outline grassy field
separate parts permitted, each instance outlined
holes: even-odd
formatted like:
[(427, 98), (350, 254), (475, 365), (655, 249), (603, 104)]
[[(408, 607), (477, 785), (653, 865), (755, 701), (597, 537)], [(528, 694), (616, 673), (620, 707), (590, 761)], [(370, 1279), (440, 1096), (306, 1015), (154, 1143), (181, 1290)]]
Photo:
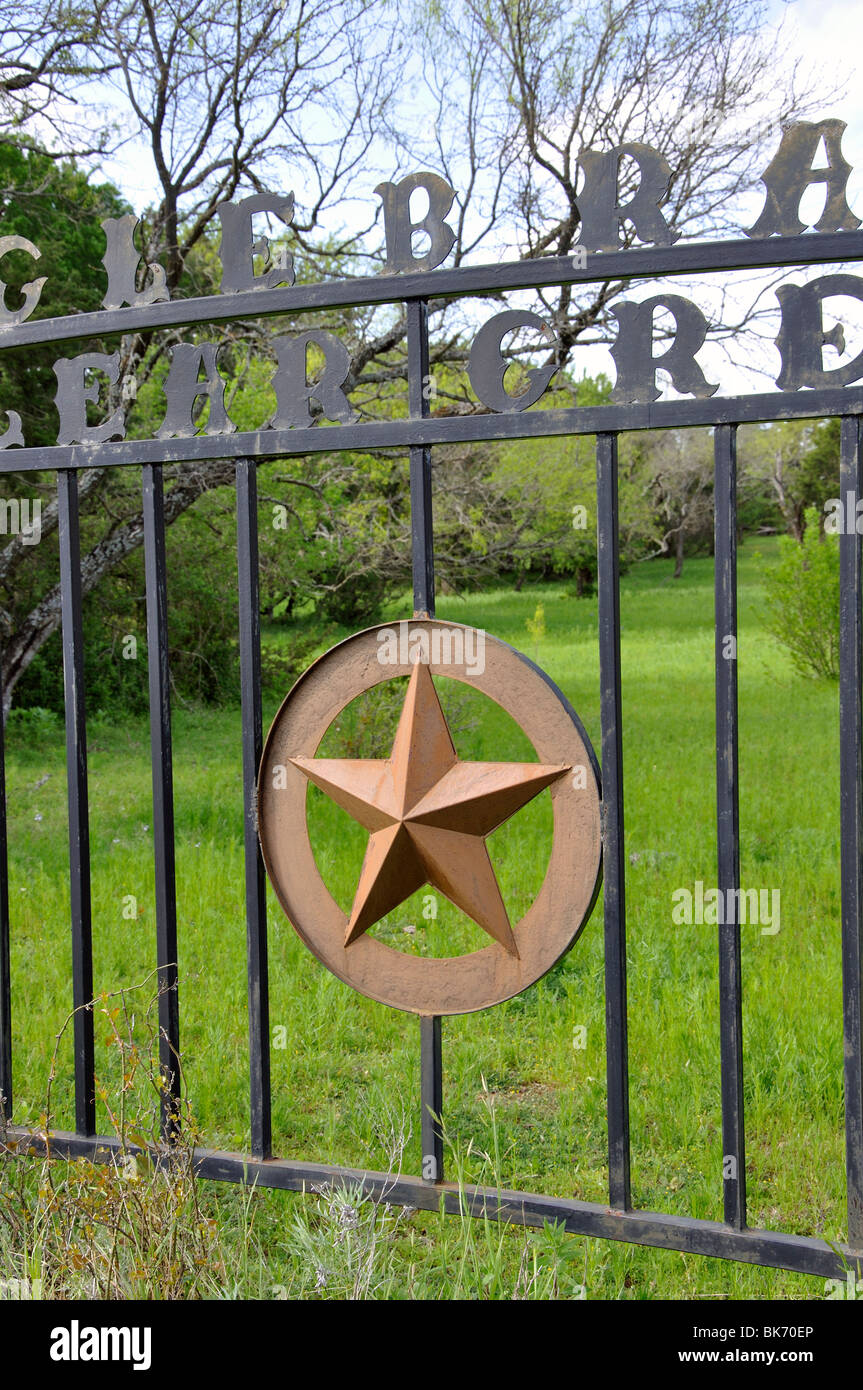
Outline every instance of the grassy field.
[[(844, 1237), (839, 891), (837, 689), (796, 675), (763, 626), (761, 575), (775, 557), (772, 541), (741, 547), (739, 664), (742, 885), (781, 891), (781, 929), (743, 928), (745, 1072), (750, 1223), (838, 1240)], [(713, 674), (712, 561), (695, 560), (676, 583), (665, 565), (643, 564), (622, 580), (622, 628), (633, 1193), (637, 1207), (721, 1219), (721, 1146), (716, 929), (672, 922), (672, 892), (716, 881)], [(496, 1009), (443, 1024), (449, 1175), (602, 1202), (607, 1198), (602, 920), (601, 901), (571, 955), (526, 994)], [(209, 1145), (240, 1150), (248, 1144), (240, 743), (237, 711), (175, 710), (175, 778), (182, 1044), (191, 1104)], [(378, 1168), (388, 1163), (386, 1131), (406, 1125), (403, 1167), (420, 1171), (417, 1021), (355, 995), (311, 958), (271, 897), (271, 1019), (276, 1153)], [(513, 1297), (534, 1269), (533, 1294), (601, 1298), (823, 1298), (823, 1280), (658, 1251), (490, 1228), (421, 1213), (399, 1221), (379, 1211), (380, 1293), (395, 1297)], [(60, 724), (31, 717), (13, 719), (7, 736), (16, 1122), (39, 1123), (54, 1041), (70, 1006), (65, 778)], [(92, 718), (89, 730), (96, 992), (142, 981), (154, 965), (154, 913), (148, 732), (145, 723)], [(569, 697), (599, 749), (597, 602), (573, 599), (557, 584), (442, 600), (439, 615), (483, 627), (536, 658)], [(275, 1289), (310, 1293), (333, 1216), (310, 1199), (261, 1192), (253, 1197), (258, 1255), (228, 1262), (224, 1296), (270, 1297)], [(517, 916), (539, 887), (547, 858), (551, 811), (547, 792), (494, 837), (491, 847), (511, 913)], [(313, 790), (308, 811), (322, 871), (338, 901), (350, 904), (365, 838), (345, 815)], [(422, 954), (473, 948), (481, 933), (441, 899), (437, 921), (423, 919), (420, 895), (376, 928), (391, 944)], [(449, 702), (462, 757), (524, 757), (523, 735), (489, 702)], [(239, 1193), (222, 1190), (205, 1198), (239, 1243), (247, 1210)], [(71, 1047), (61, 1043), (54, 1124), (71, 1127)], [(350, 750), (370, 732), (361, 713), (345, 719), (332, 744)], [(109, 1075), (110, 1052), (97, 1026), (97, 1070)], [(545, 635), (527, 632), (538, 604), (544, 605)]]

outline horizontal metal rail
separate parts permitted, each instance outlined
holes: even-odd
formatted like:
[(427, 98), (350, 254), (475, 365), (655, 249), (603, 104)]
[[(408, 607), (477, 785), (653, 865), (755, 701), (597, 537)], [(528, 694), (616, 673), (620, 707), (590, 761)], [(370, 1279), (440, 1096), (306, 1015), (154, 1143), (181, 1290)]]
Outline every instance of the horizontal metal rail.
[(80, 444), (42, 448), (15, 448), (0, 452), (0, 473), (215, 460), (249, 458), (257, 460), (306, 454), (485, 441), (707, 426), (863, 414), (863, 387), (839, 387), (694, 400), (672, 400), (641, 404), (616, 404), (592, 407), (380, 421), (320, 428), (264, 429), (250, 432), (165, 439), (128, 440), (90, 445)]
[(539, 288), (560, 284), (578, 284), (817, 264), (830, 264), (863, 259), (863, 230), (760, 239), (739, 238), (706, 242), (679, 242), (671, 247), (639, 246), (606, 253), (588, 253), (585, 269), (576, 268), (572, 257), (542, 257), (515, 262), (326, 281), (314, 284), (176, 300), (149, 305), (91, 312), (62, 318), (31, 319), (22, 324), (0, 326), (0, 350), (64, 340), (73, 340), (194, 325), (374, 305), (414, 298), (430, 300), (466, 296), (496, 295), (504, 291)]
[[(562, 1224), (568, 1233), (708, 1256), (843, 1280), (849, 1267), (863, 1278), (863, 1250), (807, 1237), (761, 1229), (736, 1229), (722, 1223), (637, 1210), (623, 1211), (593, 1203), (501, 1189), (445, 1183), (431, 1185), (420, 1177), (284, 1159), (257, 1160), (235, 1153), (199, 1148), (194, 1151), (198, 1178), (276, 1189), (309, 1192), (340, 1181), (361, 1183), (369, 1195), (394, 1205), (406, 1206), (458, 1215), (461, 1211), (526, 1227), (541, 1227), (548, 1223)], [(50, 1151), (55, 1157), (107, 1162), (124, 1149), (116, 1136), (88, 1140), (66, 1132), (50, 1134)], [(46, 1151), (45, 1134), (10, 1125), (5, 1144), (7, 1152), (43, 1156)], [(171, 1163), (169, 1151), (161, 1152), (160, 1162)], [(141, 1152), (136, 1146), (127, 1144), (125, 1152)]]

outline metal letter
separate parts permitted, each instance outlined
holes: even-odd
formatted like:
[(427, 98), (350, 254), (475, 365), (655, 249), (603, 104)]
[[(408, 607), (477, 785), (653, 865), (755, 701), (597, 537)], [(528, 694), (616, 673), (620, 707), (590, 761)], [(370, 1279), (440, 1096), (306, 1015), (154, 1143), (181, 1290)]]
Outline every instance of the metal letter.
[(145, 280), (149, 275), (149, 284), (137, 290), (137, 275), (141, 259), (134, 243), (134, 232), (140, 220), (134, 215), (129, 214), (116, 218), (104, 219), (101, 224), (106, 236), (106, 250), (102, 260), (108, 276), (108, 287), (102, 302), (105, 308), (112, 309), (126, 305), (138, 307), (170, 299), (163, 266), (150, 262), (145, 266)]
[[(440, 265), (449, 253), (456, 239), (454, 231), (444, 220), (455, 197), (455, 192), (445, 180), (435, 173), (419, 172), (407, 176), (397, 184), (382, 182), (373, 190), (383, 200), (386, 248), (387, 254), (385, 273), (431, 270)], [(410, 195), (418, 188), (424, 189), (428, 195), (429, 209), (419, 222), (412, 221), (410, 213)], [(425, 256), (414, 256), (412, 248), (413, 233), (422, 231), (428, 234), (431, 244)]]
[(23, 446), (25, 442), (21, 426), (21, 418), (15, 410), (4, 412), (9, 422), (8, 427), (0, 437), (0, 450), (16, 445)]
[[(745, 234), (754, 238), (767, 237), (774, 233), (796, 235), (807, 229), (798, 218), (799, 206), (803, 193), (810, 184), (822, 182), (827, 184), (827, 197), (823, 214), (814, 227), (819, 232), (853, 230), (860, 226), (860, 220), (852, 214), (847, 204), (845, 193), (851, 167), (841, 153), (841, 139), (847, 124), (837, 119), (827, 119), (816, 123), (798, 122), (784, 127), (779, 149), (760, 179), (767, 189), (765, 205), (757, 221)], [(828, 167), (812, 169), (812, 161), (822, 138), (827, 155)]]
[[(656, 385), (655, 374), (660, 366), (670, 373), (675, 390), (702, 398), (714, 395), (719, 385), (709, 385), (694, 355), (703, 345), (708, 327), (707, 321), (696, 305), (681, 296), (669, 294), (656, 296), (640, 303), (626, 301), (611, 310), (620, 327), (619, 336), (610, 351), (617, 369), (617, 378), (612, 397), (614, 401), (632, 403), (653, 401), (662, 394)], [(675, 335), (670, 347), (658, 357), (653, 355), (653, 317), (658, 306), (667, 309), (675, 319)]]
[(504, 388), (504, 375), (511, 363), (501, 355), (501, 341), (506, 334), (521, 327), (536, 327), (553, 344), (558, 344), (554, 331), (537, 315), (528, 311), (508, 310), (494, 316), (479, 331), (472, 345), (468, 365), (468, 373), (471, 386), (480, 401), (494, 411), (507, 413), (521, 411), (538, 401), (558, 367), (556, 363), (527, 369), (529, 384), (525, 391), (513, 398)]
[[(311, 399), (316, 399), (320, 404), (322, 413), (328, 419), (347, 424), (357, 418), (342, 388), (350, 373), (350, 356), (343, 344), (331, 334), (322, 330), (310, 330), (291, 338), (281, 337), (274, 341), (278, 364), (272, 383), (277, 394), (277, 411), (268, 426), (276, 428), (311, 426), (314, 422), (310, 406)], [(318, 380), (309, 384), (307, 374), (307, 347), (313, 343), (319, 347), (325, 358), (323, 370)]]
[(863, 301), (863, 278), (847, 274), (836, 274), (821, 277), (801, 286), (790, 284), (780, 286), (776, 292), (781, 308), (781, 328), (775, 341), (782, 359), (781, 371), (775, 383), (783, 390), (797, 390), (802, 387), (841, 386), (848, 385), (863, 376), (863, 350), (849, 363), (830, 370), (824, 369), (822, 350), (825, 345), (833, 346), (840, 355), (845, 349), (845, 336), (841, 323), (824, 332), (822, 316), (822, 300), (835, 295), (843, 295)]
[[(580, 245), (589, 251), (613, 251), (619, 249), (619, 226), (626, 217), (632, 221), (640, 240), (662, 245), (674, 244), (680, 234), (672, 231), (659, 209), (665, 200), (671, 175), (670, 167), (662, 154), (650, 146), (639, 142), (626, 142), (607, 152), (582, 149), (578, 161), (585, 173), (585, 185), (576, 202), (581, 216)], [(625, 205), (618, 202), (618, 179), (620, 158), (625, 155), (631, 156), (639, 166), (640, 182), (633, 196)]]
[(57, 444), (84, 443), (97, 443), (125, 437), (125, 421), (122, 409), (118, 408), (110, 418), (99, 426), (89, 426), (87, 422), (86, 402), (98, 402), (100, 387), (98, 381), (84, 382), (87, 371), (98, 371), (106, 374), (110, 387), (117, 383), (119, 375), (119, 354), (86, 353), (70, 359), (62, 358), (54, 363), (53, 369), (58, 381), (58, 389), (55, 400), (60, 420)]
[[(255, 238), (253, 228), (253, 215), (266, 212), (271, 213), (287, 224), (292, 220), (294, 208), (294, 194), (290, 193), (284, 196), (263, 192), (249, 196), (238, 203), (224, 202), (217, 205), (221, 226), (220, 256), (223, 270), (220, 289), (222, 293), (228, 293), (273, 288), (279, 285), (292, 285), (294, 281), (293, 258), (286, 252), (277, 264), (272, 263), (269, 239), (264, 235)], [(257, 276), (254, 272), (253, 259), (255, 255), (263, 256), (270, 267)]]
[[(6, 308), (5, 299), (6, 284), (0, 279), (0, 328), (21, 323), (32, 313), (38, 303), (42, 288), (46, 282), (46, 276), (22, 285), (20, 291), (24, 298), (24, 303), (17, 311)], [(35, 245), (26, 238), (14, 235), (0, 237), (0, 260), (9, 252), (16, 250), (24, 251), (36, 260), (41, 259), (41, 253)]]
[[(192, 415), (198, 396), (207, 396), (210, 400), (209, 416), (204, 433), (208, 436), (235, 432), (236, 427), (227, 416), (224, 403), (225, 384), (216, 367), (217, 344), (180, 344), (173, 349), (170, 368), (164, 388), (167, 404), (165, 417), (157, 435), (158, 439), (195, 436), (198, 428)], [(202, 368), (205, 374), (205, 380), (199, 380)]]

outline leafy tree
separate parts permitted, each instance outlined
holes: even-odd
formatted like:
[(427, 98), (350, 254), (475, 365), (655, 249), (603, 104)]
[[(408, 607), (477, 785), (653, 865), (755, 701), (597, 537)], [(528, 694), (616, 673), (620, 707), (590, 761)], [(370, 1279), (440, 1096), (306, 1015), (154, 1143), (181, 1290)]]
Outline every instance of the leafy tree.
[[(600, 6), (563, 0), (466, 0), (456, 7), (431, 1), (417, 41), (422, 57), (422, 80), (436, 117), (417, 128), (415, 93), (404, 119), (403, 149), (415, 160), (419, 150), (461, 193), (456, 261), (473, 251), (506, 245), (526, 257), (569, 254), (578, 241), (581, 223), (579, 155), (584, 148), (603, 151), (630, 141), (650, 143), (666, 158), (671, 174), (663, 216), (679, 235), (739, 234), (739, 199), (756, 182), (786, 123), (823, 107), (825, 89), (809, 90), (770, 23), (765, 0), (675, 0), (617, 0)], [(592, 285), (551, 287), (537, 294), (537, 308), (553, 320), (560, 343), (559, 362), (568, 364), (578, 343), (607, 342), (615, 330), (610, 309), (633, 282), (610, 281)], [(620, 172), (620, 202), (627, 203), (640, 178), (634, 161), (624, 160)], [(635, 242), (635, 228), (627, 221), (621, 231), (621, 246)]]

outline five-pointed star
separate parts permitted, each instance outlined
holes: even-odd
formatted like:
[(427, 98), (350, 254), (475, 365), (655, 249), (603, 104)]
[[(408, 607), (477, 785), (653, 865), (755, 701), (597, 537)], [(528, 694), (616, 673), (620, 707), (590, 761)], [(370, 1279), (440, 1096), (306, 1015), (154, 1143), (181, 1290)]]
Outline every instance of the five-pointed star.
[(346, 760), (297, 757), (289, 760), (371, 833), (346, 933), (346, 947), (422, 886), (430, 883), (516, 957), (519, 953), (484, 839), (543, 789), (571, 770), (563, 764), (459, 762), (427, 665), (415, 664), (389, 760)]

